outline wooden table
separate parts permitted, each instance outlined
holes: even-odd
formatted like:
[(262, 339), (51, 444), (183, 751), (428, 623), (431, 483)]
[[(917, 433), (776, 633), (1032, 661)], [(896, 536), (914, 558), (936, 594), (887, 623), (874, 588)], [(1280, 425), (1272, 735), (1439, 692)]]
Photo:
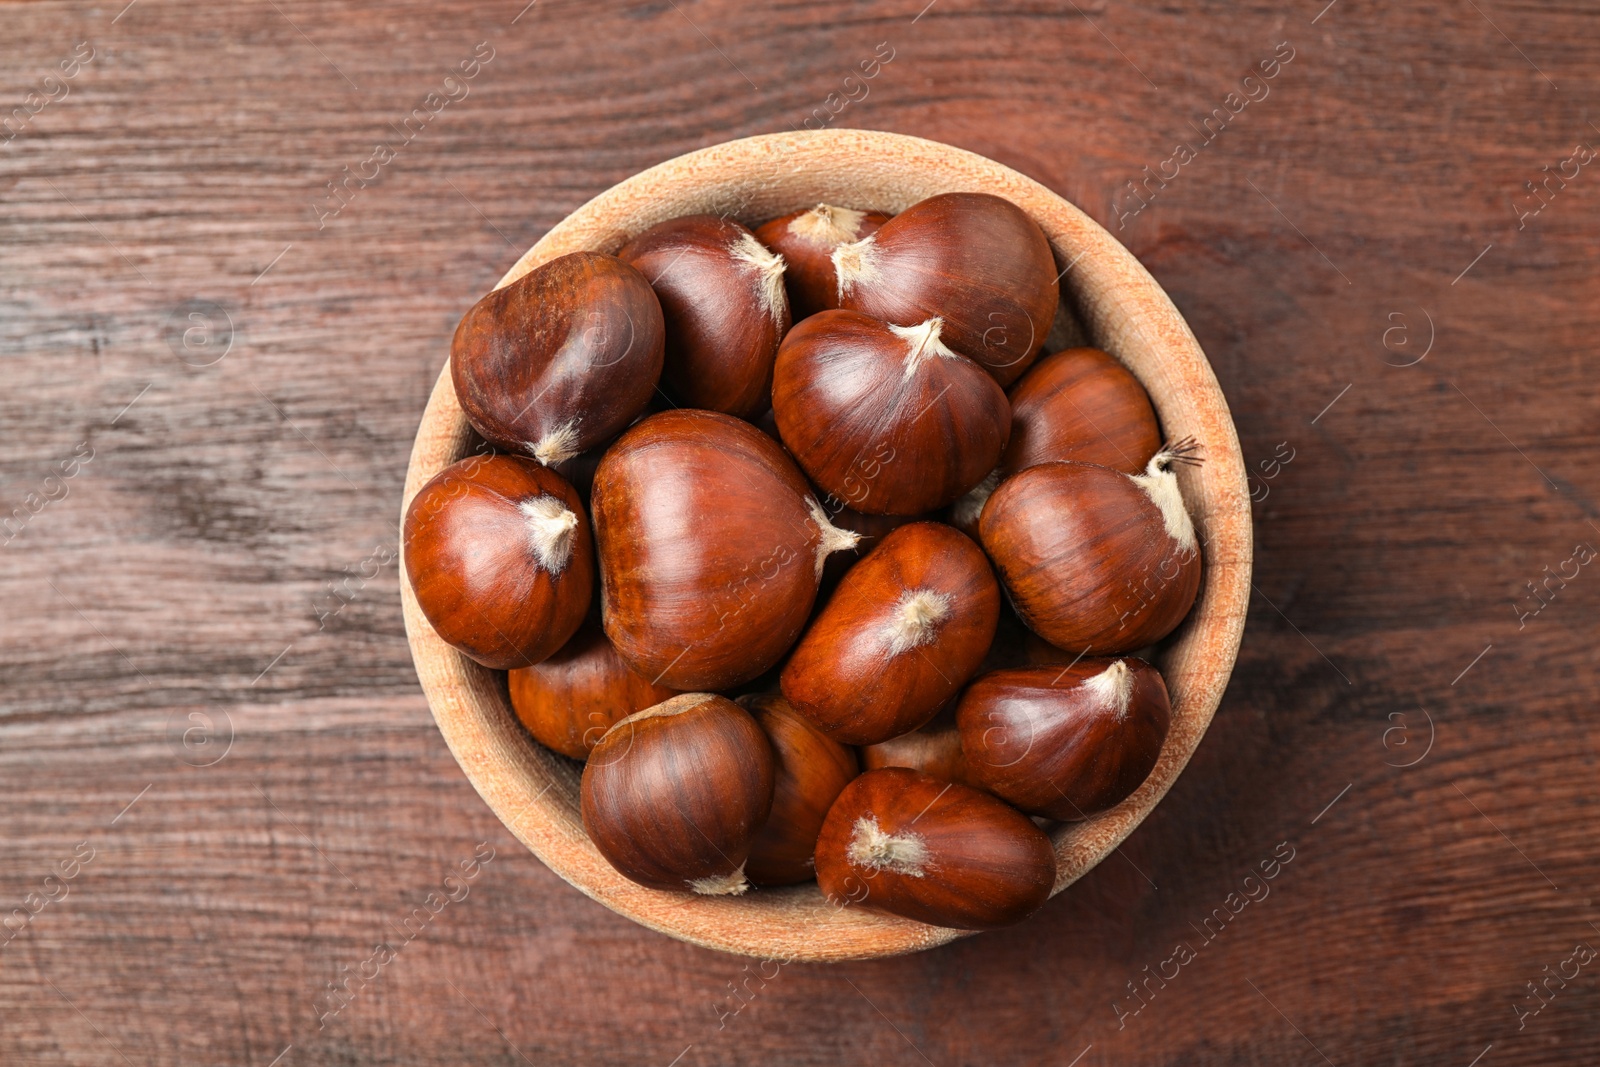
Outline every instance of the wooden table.
[[(1600, 19), (1583, 5), (1485, 0), (1404, 6), (1354, 0), (1277, 3), (740, 3), (320, 4), (297, 0), (228, 5), (113, 0), (0, 6), (0, 356), (0, 541), (0, 846), (0, 1062), (11, 1064), (1195, 1064), (1592, 1064), (1600, 1054), (1596, 745), (1600, 492), (1596, 187)], [(760, 965), (678, 944), (619, 918), (559, 881), (500, 827), (447, 753), (418, 689), (401, 627), (393, 546), (403, 472), (415, 426), (459, 315), (547, 227), (616, 180), (691, 148), (809, 122), (925, 135), (991, 156), (1057, 188), (1116, 231), (1168, 289), (1214, 362), (1257, 477), (1257, 594), (1232, 687), (1197, 758), (1153, 817), (1106, 863), (1024, 925), (909, 958), (838, 966)], [(407, 920), (473, 854), (491, 855), (460, 901)], [(359, 995), (335, 1015), (322, 993), (354, 972)], [(875, 78), (845, 80), (877, 55)]]

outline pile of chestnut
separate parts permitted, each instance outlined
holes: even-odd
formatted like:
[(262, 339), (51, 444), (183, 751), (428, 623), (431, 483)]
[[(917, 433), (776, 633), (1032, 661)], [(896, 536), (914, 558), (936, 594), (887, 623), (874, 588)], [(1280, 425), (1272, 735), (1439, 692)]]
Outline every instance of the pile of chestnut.
[(511, 705), (534, 739), (581, 762), (582, 823), (597, 849), (627, 879), (660, 890), (722, 895), (816, 879), (830, 902), (976, 930), (1015, 923), (1045, 902), (1057, 877), (1049, 826), (1112, 809), (1137, 789), (1156, 764), (1172, 715), (1162, 674), (1136, 654), (1169, 634), (1189, 612), (1200, 583), (1200, 551), (1172, 467), (1196, 460), (1190, 443), (1165, 447), (1148, 395), (1117, 359), (1090, 347), (1042, 354), (1060, 299), (1058, 266), (1041, 228), (1010, 201), (982, 193), (945, 193), (894, 215), (822, 205), (750, 229), (721, 216), (674, 217), (633, 236), (613, 255), (579, 251), (550, 261), (478, 301), (458, 326), (450, 358), (455, 395), (484, 447), (433, 477), (414, 498), (404, 522), (404, 561), (419, 605), (440, 637), (480, 664), (508, 672)]

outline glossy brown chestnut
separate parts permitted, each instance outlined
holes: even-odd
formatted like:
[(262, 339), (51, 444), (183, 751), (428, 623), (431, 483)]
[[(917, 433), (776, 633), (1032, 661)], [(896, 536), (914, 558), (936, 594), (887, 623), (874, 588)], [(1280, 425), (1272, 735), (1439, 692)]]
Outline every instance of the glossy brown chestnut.
[(814, 315), (798, 324), (784, 340), (778, 356), (773, 389), (773, 409), (782, 440), (817, 486), (853, 509), (867, 513), (913, 515), (944, 507), (978, 483), (997, 463), (1009, 434), (1010, 408), (1002, 390), (979, 366), (944, 345), (942, 320), (933, 319), (911, 327), (894, 326), (853, 311), (837, 310)]
[(1054, 320), (1059, 302), (1057, 271), (1051, 249), (1039, 225), (1013, 203), (991, 194), (945, 193), (921, 201), (890, 219), (881, 229), (861, 241), (840, 246), (833, 254), (840, 305), (906, 328), (938, 316), (946, 320), (944, 343), (983, 366), (1003, 387), (1018, 378), (1036, 356)]
[(607, 861), (627, 878), (647, 887), (712, 895), (738, 895), (748, 887), (743, 867), (753, 840), (768, 818), (774, 792), (774, 761), (766, 735), (746, 711), (724, 697), (703, 693), (684, 694), (618, 721), (598, 742), (586, 763), (581, 782), (581, 811), (585, 831)]
[(754, 230), (756, 237), (784, 258), (786, 284), (793, 319), (797, 322), (813, 314), (838, 307), (837, 282), (831, 256), (838, 246), (860, 240), (877, 231), (891, 217), (883, 212), (857, 210), (824, 204), (773, 219)]
[(1012, 433), (1002, 459), (1001, 473), (1003, 477), (1044, 462), (1063, 460), (1098, 464), (1130, 474), (1140, 474), (1161, 447), (1160, 429), (1147, 393), (1132, 373), (1113, 357), (1095, 348), (1072, 348), (1041, 359), (1010, 389), (1013, 412)]
[(795, 709), (837, 741), (861, 745), (877, 744), (922, 725), (976, 672), (995, 634), (1001, 594), (984, 553), (966, 536), (942, 523), (918, 522), (897, 528), (848, 573), (793, 652), (781, 675), (781, 689)]
[(1071, 667), (1036, 667), (997, 671), (977, 678), (962, 695), (957, 712), (958, 729), (969, 773), (985, 788), (1027, 813), (1062, 820), (1080, 820), (1114, 807), (1134, 792), (1155, 766), (1169, 727), (1171, 712), (1167, 690), (1158, 670), (1140, 659), (1130, 657), (1119, 659), (1086, 658)]
[(616, 721), (678, 695), (674, 690), (655, 685), (630, 669), (616, 652), (598, 624), (587, 621), (560, 650), (536, 665), (511, 671), (508, 677), (510, 698), (514, 712), (538, 742), (566, 756), (583, 761), (601, 737)]
[(751, 845), (745, 873), (754, 885), (789, 885), (811, 880), (815, 876), (814, 857), (816, 841), (827, 812), (842, 789), (860, 772), (855, 751), (828, 738), (777, 694), (751, 694), (738, 698), (737, 703), (751, 713), (765, 732), (772, 746), (775, 763), (775, 786), (770, 817)]
[(897, 767), (865, 772), (844, 789), (829, 812), (818, 841), (815, 861), (819, 886), (826, 898), (839, 906), (858, 905), (938, 926), (982, 930), (1012, 925), (1038, 909), (1049, 896), (1057, 871), (1051, 841), (1031, 820), (1003, 802), (968, 787)]
[(800, 634), (818, 590), (823, 561), (829, 553), (854, 546), (857, 536), (830, 525), (799, 470), (777, 442), (744, 421), (712, 412), (681, 410), (654, 415), (633, 427), (608, 450), (597, 472), (592, 498), (602, 582), (602, 613), (605, 631), (625, 661), (652, 682), (681, 690), (722, 690), (754, 678), (778, 662)]
[(1002, 482), (984, 507), (979, 523), (981, 542), (998, 569), (1013, 606), (1030, 629), (1061, 649), (1105, 655), (1138, 650), (1166, 636), (1184, 620), (1198, 592), (1201, 570), (1198, 541), (1171, 465), (1188, 457), (1182, 448), (1158, 453), (1142, 475), (1129, 475), (1101, 466), (1067, 462), (1047, 463), (1030, 468)]
[(773, 364), (779, 343), (791, 322), (784, 286), (784, 261), (738, 222), (709, 215), (679, 217), (659, 224), (632, 238), (617, 255), (639, 269), (654, 288), (666, 321), (666, 345), (663, 381), (686, 407), (714, 410), (753, 420), (769, 406)]
[(492, 668), (509, 669), (537, 664), (563, 646), (582, 622), (590, 604), (595, 577), (594, 555), (589, 522), (577, 492), (556, 473), (520, 456), (472, 457), (447, 467), (421, 488), (409, 506), (404, 525), (404, 562), (420, 608), (440, 637), (479, 663)]
[(860, 757), (863, 770), (874, 770), (889, 767), (908, 768), (937, 778), (981, 788), (966, 772), (966, 759), (961, 747), (960, 736), (952, 713), (942, 710), (932, 721), (917, 729), (880, 743), (860, 748)]
[(581, 250), (552, 260), (514, 282), (483, 297), (464, 316), (455, 334), (451, 355), (452, 380), (463, 412), (480, 434), (502, 448), (553, 466), (618, 434), (646, 406), (660, 377), (665, 347), (662, 310), (645, 276), (616, 257)]

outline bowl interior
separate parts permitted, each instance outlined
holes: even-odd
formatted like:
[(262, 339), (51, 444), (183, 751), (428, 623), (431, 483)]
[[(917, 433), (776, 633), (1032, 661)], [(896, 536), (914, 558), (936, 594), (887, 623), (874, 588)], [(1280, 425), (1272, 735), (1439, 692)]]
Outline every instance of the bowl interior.
[[(1148, 389), (1168, 440), (1193, 436), (1202, 446), (1203, 465), (1179, 468), (1181, 486), (1202, 543), (1204, 581), (1192, 614), (1155, 656), (1172, 694), (1173, 722), (1156, 768), (1135, 794), (1109, 812), (1055, 831), (1059, 892), (1106, 856), (1155, 806), (1185, 766), (1212, 719), (1235, 660), (1250, 590), (1251, 527), (1243, 461), (1225, 399), (1198, 344), (1164, 291), (1121, 244), (1078, 209), (1033, 180), (975, 154), (926, 140), (881, 132), (834, 130), (760, 136), (721, 144), (668, 161), (628, 179), (584, 205), (550, 231), (501, 280), (502, 287), (552, 258), (580, 249), (614, 252), (630, 237), (662, 220), (693, 213), (725, 214), (748, 225), (822, 202), (895, 213), (936, 192), (984, 191), (1011, 199), (1042, 225), (1063, 273), (1063, 310), (1050, 339), (1051, 351), (1073, 341), (1094, 344), (1121, 359)], [(511, 710), (503, 676), (478, 666), (442, 642), (423, 617), (402, 567), (404, 617), (418, 675), (441, 732), (466, 775), (504, 824), (556, 873), (599, 902), (646, 926), (705, 947), (766, 958), (821, 960), (889, 956), (942, 944), (965, 933), (828, 904), (814, 884), (713, 899), (644, 889), (615, 873), (585, 836), (578, 809), (579, 765), (533, 743)], [(467, 453), (472, 434), (456, 400), (446, 365), (423, 416), (409, 466), (401, 514), (427, 479)]]

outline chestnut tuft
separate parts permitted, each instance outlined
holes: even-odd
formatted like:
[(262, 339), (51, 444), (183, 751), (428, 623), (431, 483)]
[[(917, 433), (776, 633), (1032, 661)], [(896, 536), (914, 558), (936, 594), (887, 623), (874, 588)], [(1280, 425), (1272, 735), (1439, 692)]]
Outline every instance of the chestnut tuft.
[(1029, 818), (995, 798), (968, 787), (902, 768), (888, 768), (865, 772), (844, 789), (829, 812), (818, 841), (815, 860), (819, 887), (828, 900), (843, 907), (853, 904), (938, 926), (979, 930), (1012, 925), (1038, 909), (1050, 895), (1057, 871), (1051, 840)]
[(1064, 820), (1080, 820), (1114, 807), (1134, 792), (1155, 766), (1170, 723), (1171, 711), (1167, 690), (1158, 669), (1138, 658), (1085, 659), (1068, 668), (1036, 667), (996, 671), (978, 678), (963, 694), (957, 710), (958, 729), (969, 773), (985, 788), (1029, 814)]
[(842, 789), (860, 772), (855, 751), (828, 738), (777, 694), (747, 694), (736, 701), (756, 718), (771, 743), (775, 762), (775, 784), (771, 815), (751, 846), (746, 867), (747, 878), (755, 885), (788, 885), (813, 880), (815, 843), (828, 810)]
[(1147, 393), (1130, 371), (1109, 354), (1095, 348), (1076, 348), (1060, 351), (1039, 361), (1009, 391), (1013, 411), (1012, 434), (1002, 459), (1001, 476), (1008, 476), (1040, 463), (1063, 460), (1099, 464), (1129, 474), (1140, 474), (1161, 447), (1160, 429)]
[(792, 654), (781, 675), (781, 689), (794, 708), (835, 740), (871, 746), (925, 724), (978, 669), (994, 637), (1000, 606), (1000, 590), (981, 550), (962, 533), (939, 523), (917, 522), (895, 529), (845, 577)]
[(981, 542), (998, 570), (1014, 608), (1029, 627), (1060, 649), (1106, 655), (1138, 650), (1166, 636), (1184, 620), (1198, 592), (1201, 575), (1199, 543), (1171, 466), (1192, 461), (1193, 444), (1184, 443), (1156, 454), (1142, 474), (1130, 475), (1099, 465), (1058, 461), (1032, 467), (1003, 481), (985, 505), (979, 521)]
[(757, 228), (755, 234), (765, 245), (783, 256), (786, 266), (786, 283), (793, 319), (797, 322), (813, 314), (838, 307), (837, 282), (831, 256), (838, 246), (860, 240), (877, 231), (891, 217), (883, 212), (861, 211), (820, 203), (813, 208), (792, 213), (770, 221)]
[(689, 692), (627, 717), (612, 726), (594, 747), (581, 779), (581, 812), (585, 831), (608, 862), (630, 880), (648, 887), (713, 895), (738, 895), (748, 888), (743, 868), (752, 842), (768, 817), (774, 792), (774, 762), (766, 735), (746, 711), (721, 695)]
[(666, 348), (662, 380), (685, 406), (723, 412), (747, 419), (757, 419), (770, 404), (773, 363), (779, 344), (791, 322), (784, 286), (785, 262), (738, 222), (710, 215), (694, 215), (665, 221), (632, 238), (617, 254), (620, 259), (635, 266), (645, 275), (658, 297), (666, 325)]
[(944, 343), (945, 321), (936, 317), (912, 326), (891, 325), (854, 311), (827, 311), (800, 322), (785, 338), (778, 355), (773, 388), (773, 410), (783, 442), (818, 487), (860, 512), (911, 516), (943, 507), (977, 484), (998, 462), (1010, 430), (1010, 407), (1003, 392), (987, 373)]
[(1053, 252), (1040, 226), (1012, 202), (991, 194), (963, 192), (933, 195), (893, 217), (874, 234), (836, 249), (832, 257), (838, 282), (839, 305), (906, 328), (938, 316), (946, 320), (945, 343), (984, 367), (1003, 387), (1014, 381), (1037, 355), (1054, 321), (1060, 298)]
[(832, 527), (799, 470), (777, 442), (746, 422), (714, 412), (678, 410), (646, 418), (623, 435), (600, 462), (592, 497), (601, 575), (603, 627), (624, 660), (651, 682), (680, 690), (723, 690), (756, 677), (777, 663), (801, 633), (817, 593), (824, 560), (832, 552), (853, 547), (858, 535)]
[(522, 457), (497, 455), (465, 459), (444, 469), (419, 490), (408, 509), (403, 532), (405, 565), (420, 609), (441, 638), (484, 666), (508, 670), (539, 663), (560, 648), (581, 625), (591, 600), (596, 569), (589, 523), (576, 490), (556, 473)]
[(628, 668), (596, 623), (585, 622), (574, 636), (557, 652), (534, 666), (512, 670), (508, 677), (511, 704), (519, 719), (539, 743), (571, 758), (584, 760), (603, 734), (618, 720), (675, 696), (677, 691), (658, 686)]
[(481, 298), (464, 316), (453, 338), (451, 357), (452, 381), (464, 414), (483, 437), (502, 448), (554, 466), (614, 436), (645, 408), (661, 374), (664, 346), (664, 324), (661, 308), (647, 280), (636, 268), (611, 256), (581, 250), (549, 261), (514, 282)]

